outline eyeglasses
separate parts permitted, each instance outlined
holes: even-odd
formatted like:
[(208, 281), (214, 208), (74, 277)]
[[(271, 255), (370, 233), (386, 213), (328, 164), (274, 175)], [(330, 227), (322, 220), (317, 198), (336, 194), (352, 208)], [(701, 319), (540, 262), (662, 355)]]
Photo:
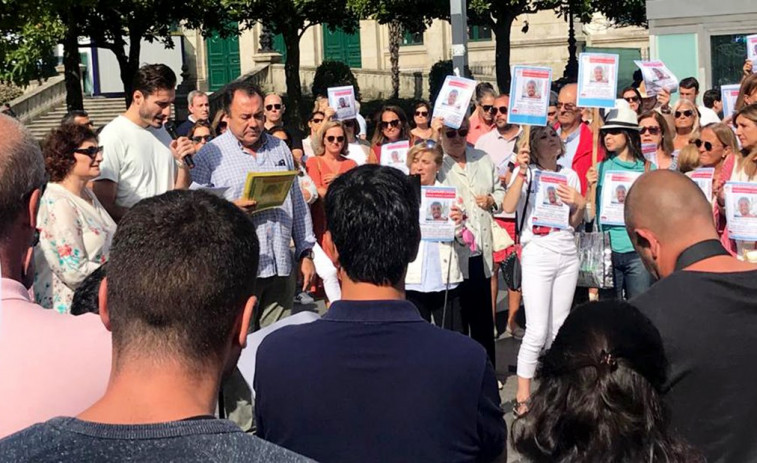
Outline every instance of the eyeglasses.
[(207, 143), (207, 142), (211, 140), (212, 137), (209, 135), (206, 135), (202, 136), (194, 136), (190, 139), (194, 142), (197, 143), (203, 142), (203, 141)]
[(314, 124), (318, 124), (322, 123), (324, 119), (320, 118), (321, 119), (313, 119), (310, 121)]
[(400, 124), (401, 121), (398, 119), (393, 119), (395, 120), (387, 121), (381, 121), (379, 125), (383, 131), (391, 126), (393, 128), (397, 128)]
[(562, 107), (563, 108), (567, 111), (573, 111), (576, 109), (576, 105), (571, 103), (565, 103), (558, 102), (555, 106), (559, 111)]
[(415, 111), (415, 116), (418, 117), (428, 117), (428, 111)]
[(662, 132), (660, 127), (650, 126), (643, 126), (641, 127), (640, 128), (639, 133), (643, 135), (643, 134), (648, 133), (651, 135), (658, 135)]
[(693, 116), (693, 111), (691, 110), (686, 110), (682, 111), (675, 111), (675, 113), (674, 114), (676, 119), (679, 118), (680, 118), (683, 116), (688, 118)]
[(266, 105), (265, 108), (268, 111), (272, 111), (273, 109), (280, 110), (281, 110), (282, 106), (281, 104), (268, 104), (270, 105)]
[(482, 105), (482, 108), (484, 112), (488, 112), (496, 114), (497, 109), (492, 105)]
[(99, 153), (103, 150), (103, 146), (91, 146), (88, 148), (79, 148), (74, 150), (74, 153), (78, 153), (90, 157), (91, 159), (95, 159), (98, 153)]
[(501, 106), (499, 107), (492, 107), (492, 111), (491, 111), (493, 115), (496, 115), (497, 113), (498, 112), (504, 115), (507, 115), (508, 111), (508, 108), (505, 106)]
[(634, 96), (630, 97), (623, 97), (623, 99), (629, 103), (637, 103), (641, 100), (638, 97)]
[[(693, 142), (697, 148), (702, 148), (700, 147), (704, 146), (705, 150), (709, 152), (710, 151), (714, 148), (711, 142), (705, 141), (700, 140), (702, 139), (697, 139), (693, 141)], [(725, 144), (721, 146), (725, 147)]]
[(343, 143), (345, 139), (345, 137), (343, 136), (335, 136), (331, 135), (333, 136), (327, 136), (325, 137), (328, 142), (331, 143), (335, 143), (335, 141), (338, 143)]
[(445, 133), (446, 137), (452, 139), (450, 138), (454, 138), (459, 135), (461, 138), (465, 138), (467, 135), (469, 131), (469, 129), (465, 128), (467, 129), (447, 130)]

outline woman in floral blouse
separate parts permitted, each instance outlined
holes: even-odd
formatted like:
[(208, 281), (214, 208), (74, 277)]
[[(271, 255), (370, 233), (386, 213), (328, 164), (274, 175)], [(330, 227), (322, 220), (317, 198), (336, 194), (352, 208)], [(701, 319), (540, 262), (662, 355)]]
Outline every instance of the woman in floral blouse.
[(37, 304), (68, 314), (74, 290), (85, 278), (107, 260), (112, 238), (117, 226), (86, 184), (99, 176), (102, 157), (102, 147), (98, 146), (95, 134), (87, 127), (70, 124), (65, 124), (50, 133), (44, 142), (43, 149), (49, 182), (42, 197), (38, 215), (39, 243), (35, 248), (35, 261), (36, 269), (34, 292)]

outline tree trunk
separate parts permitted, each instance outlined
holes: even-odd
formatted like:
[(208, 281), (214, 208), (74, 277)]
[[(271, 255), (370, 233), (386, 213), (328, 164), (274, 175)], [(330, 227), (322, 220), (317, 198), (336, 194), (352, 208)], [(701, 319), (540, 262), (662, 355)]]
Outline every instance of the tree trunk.
[(129, 40), (129, 46), (128, 57), (122, 47), (122, 59), (119, 59), (120, 69), (120, 75), (124, 89), (125, 102), (127, 110), (131, 103), (133, 95), (133, 80), (139, 68), (141, 47), (142, 34), (135, 29), (130, 29), (134, 33), (130, 33)]
[(287, 57), (285, 65), (285, 73), (287, 89), (287, 113), (291, 124), (298, 128), (302, 127), (303, 116), (302, 99), (302, 91), (299, 70), (300, 72), (300, 57), (299, 30), (296, 26), (286, 25), (290, 29), (282, 31)]
[(392, 98), (399, 98), (400, 81), (399, 70), (399, 52), (402, 30), (401, 24), (397, 21), (391, 21), (388, 25), (390, 42), (389, 46), (392, 78)]
[(83, 97), (81, 83), (81, 79), (78, 37), (78, 28), (75, 23), (69, 23), (63, 40), (64, 52), (63, 62), (64, 66), (64, 74), (66, 90), (66, 106), (68, 111), (75, 110), (83, 110)]
[(509, 93), (511, 80), (510, 59), (510, 33), (512, 24), (516, 16), (512, 14), (504, 13), (499, 16), (493, 29), (495, 36), (496, 43), (495, 56), (496, 80), (500, 93)]

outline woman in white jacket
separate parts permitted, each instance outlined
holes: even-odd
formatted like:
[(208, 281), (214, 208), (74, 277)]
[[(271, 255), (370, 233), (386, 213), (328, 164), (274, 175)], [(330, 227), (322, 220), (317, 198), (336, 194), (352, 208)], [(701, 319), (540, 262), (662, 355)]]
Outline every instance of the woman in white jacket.
[[(460, 300), (457, 288), (463, 279), (459, 264), (454, 242), (438, 242), (422, 240), (415, 260), (409, 264), (405, 278), (406, 298), (417, 307), (422, 317), (428, 321), (432, 321), (438, 326), (463, 333), (463, 326), (461, 317)], [(443, 154), (440, 148), (432, 141), (413, 147), (409, 152), (407, 158), (411, 175), (419, 175), (421, 186), (442, 186), (435, 178), (442, 164)]]

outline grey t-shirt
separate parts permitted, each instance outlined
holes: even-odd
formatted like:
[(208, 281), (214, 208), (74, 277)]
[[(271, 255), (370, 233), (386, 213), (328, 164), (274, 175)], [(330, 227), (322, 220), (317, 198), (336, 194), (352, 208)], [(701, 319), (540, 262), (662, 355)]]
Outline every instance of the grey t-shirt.
[(267, 462), (296, 463), (313, 461), (304, 457), (245, 433), (230, 421), (210, 418), (204, 419), (191, 419), (158, 424), (138, 425), (115, 425), (86, 422), (73, 418), (59, 417), (27, 428), (0, 441), (0, 460), (18, 462), (128, 462)]

